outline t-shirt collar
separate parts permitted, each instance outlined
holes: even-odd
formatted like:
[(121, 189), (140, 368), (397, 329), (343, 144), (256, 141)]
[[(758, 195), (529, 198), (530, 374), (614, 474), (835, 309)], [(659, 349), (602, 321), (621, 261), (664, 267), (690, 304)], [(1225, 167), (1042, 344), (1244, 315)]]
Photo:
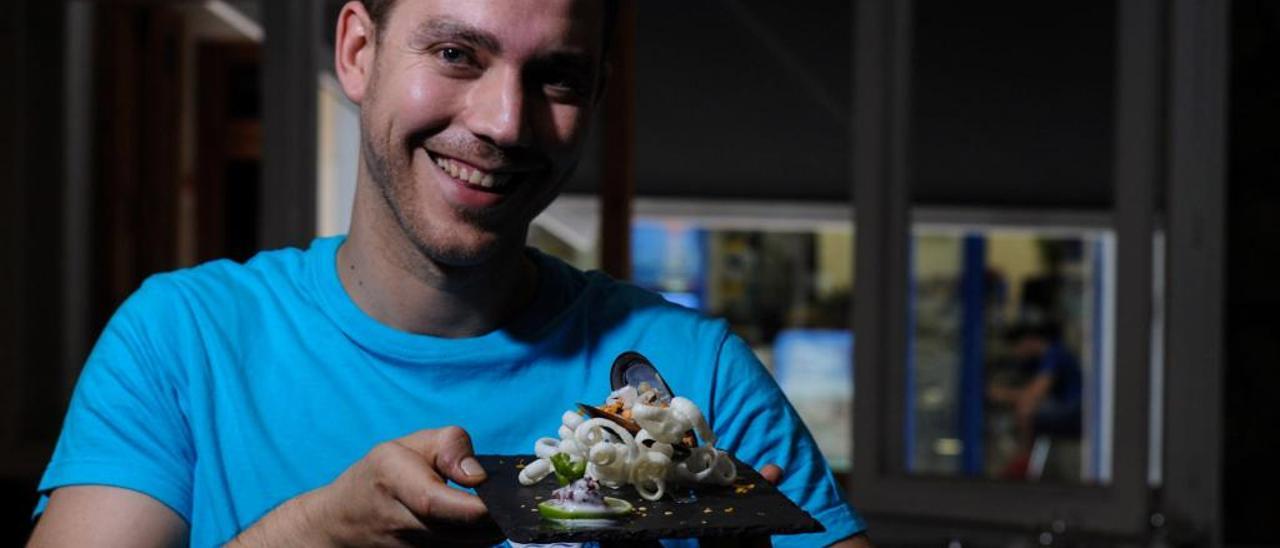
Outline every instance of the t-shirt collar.
[(465, 338), (445, 338), (408, 332), (383, 324), (360, 309), (341, 284), (337, 269), (337, 251), (345, 240), (345, 235), (315, 239), (307, 253), (307, 263), (317, 303), (326, 315), (354, 342), (369, 351), (389, 358), (412, 363), (446, 359), (455, 363), (491, 364), (495, 362), (515, 362), (528, 355), (558, 319), (558, 304), (566, 301), (560, 293), (567, 286), (556, 279), (564, 274), (560, 263), (529, 247), (527, 251), (538, 269), (537, 285), (532, 301), (519, 315), (506, 325), (483, 335)]

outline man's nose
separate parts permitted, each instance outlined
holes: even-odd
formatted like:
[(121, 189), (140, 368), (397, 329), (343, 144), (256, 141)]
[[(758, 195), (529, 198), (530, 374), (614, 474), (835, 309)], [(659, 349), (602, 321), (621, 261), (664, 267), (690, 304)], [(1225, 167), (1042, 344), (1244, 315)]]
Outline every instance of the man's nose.
[(468, 107), (468, 124), (474, 134), (499, 146), (527, 146), (531, 138), (531, 129), (527, 119), (526, 92), (519, 70), (505, 70), (496, 72), (491, 72), (482, 77), (473, 89)]

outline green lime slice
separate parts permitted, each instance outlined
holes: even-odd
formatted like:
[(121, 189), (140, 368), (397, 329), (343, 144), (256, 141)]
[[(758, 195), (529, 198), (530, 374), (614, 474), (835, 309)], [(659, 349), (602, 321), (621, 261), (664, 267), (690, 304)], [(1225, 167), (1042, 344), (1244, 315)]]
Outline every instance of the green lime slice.
[(554, 501), (544, 501), (538, 504), (538, 512), (544, 517), (557, 520), (590, 519), (605, 519), (619, 517), (630, 513), (634, 510), (632, 504), (625, 500), (611, 497), (604, 497), (605, 508), (601, 509), (581, 510), (571, 510), (562, 507)]

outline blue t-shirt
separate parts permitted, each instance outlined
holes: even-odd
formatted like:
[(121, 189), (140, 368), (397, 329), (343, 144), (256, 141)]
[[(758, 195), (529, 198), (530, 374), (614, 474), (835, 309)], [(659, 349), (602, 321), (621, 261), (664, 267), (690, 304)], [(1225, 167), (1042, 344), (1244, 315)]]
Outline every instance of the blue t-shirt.
[(1058, 404), (1076, 404), (1082, 400), (1082, 372), (1078, 362), (1061, 341), (1051, 343), (1037, 364), (1037, 373), (1046, 373), (1052, 375), (1054, 381), (1050, 394), (1051, 398)]
[(425, 429), (459, 424), (471, 434), (476, 453), (503, 454), (531, 453), (536, 438), (556, 435), (562, 413), (580, 401), (601, 401), (610, 391), (609, 370), (615, 357), (628, 349), (642, 353), (659, 368), (675, 393), (689, 398), (703, 409), (722, 446), (756, 467), (775, 462), (786, 471), (780, 489), (827, 527), (823, 534), (775, 537), (776, 545), (818, 545), (836, 541), (863, 530), (862, 520), (847, 506), (812, 438), (765, 369), (726, 324), (664, 301), (661, 297), (596, 273), (585, 273), (530, 249), (539, 267), (537, 293), (527, 310), (505, 327), (475, 338), (447, 339), (408, 333), (383, 325), (361, 311), (342, 287), (335, 267), (339, 238), (317, 239), (307, 251), (289, 249), (262, 253), (243, 265), (223, 260), (150, 278), (118, 310), (101, 335), (82, 372), (55, 452), (38, 488), (43, 493), (64, 485), (104, 484), (140, 491), (166, 504), (190, 524), (191, 545), (208, 546), (226, 542), (285, 500), (330, 482), (378, 443)]

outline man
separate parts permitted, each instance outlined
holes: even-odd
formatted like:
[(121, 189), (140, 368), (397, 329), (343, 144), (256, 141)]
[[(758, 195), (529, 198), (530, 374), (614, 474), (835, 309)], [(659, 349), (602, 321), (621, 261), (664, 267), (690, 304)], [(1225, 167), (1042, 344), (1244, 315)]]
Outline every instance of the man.
[(1046, 436), (1062, 440), (1078, 440), (1081, 434), (1083, 393), (1082, 372), (1078, 361), (1066, 347), (1061, 338), (1061, 329), (1053, 322), (1024, 322), (1011, 328), (1005, 336), (1011, 347), (1012, 356), (1018, 367), (1019, 377), (1024, 380), (1014, 385), (996, 384), (989, 388), (988, 395), (992, 402), (1013, 407), (1021, 451), (1005, 470), (1004, 475), (1013, 478), (1025, 478), (1033, 443), (1039, 437)]
[(600, 401), (609, 391), (608, 369), (617, 354), (635, 349), (655, 361), (674, 390), (699, 404), (725, 447), (775, 478), (782, 467), (781, 488), (826, 525), (825, 535), (777, 538), (780, 543), (858, 545), (863, 524), (845, 505), (809, 434), (748, 348), (717, 322), (597, 274), (584, 274), (524, 246), (529, 222), (554, 198), (576, 162), (602, 87), (607, 3), (596, 0), (367, 0), (345, 4), (336, 29), (335, 68), (345, 93), (361, 107), (362, 151), (351, 229), (348, 237), (316, 240), (309, 249), (265, 252), (242, 266), (224, 261), (154, 277), (121, 307), (100, 338), (82, 374), (59, 444), (39, 489), (49, 495), (31, 544), (160, 546), (173, 544), (259, 546), (393, 545), (475, 538), (487, 512), (478, 498), (445, 482), (474, 487), (487, 477), (472, 453), (529, 453), (536, 438), (556, 431), (562, 412), (576, 401)]

